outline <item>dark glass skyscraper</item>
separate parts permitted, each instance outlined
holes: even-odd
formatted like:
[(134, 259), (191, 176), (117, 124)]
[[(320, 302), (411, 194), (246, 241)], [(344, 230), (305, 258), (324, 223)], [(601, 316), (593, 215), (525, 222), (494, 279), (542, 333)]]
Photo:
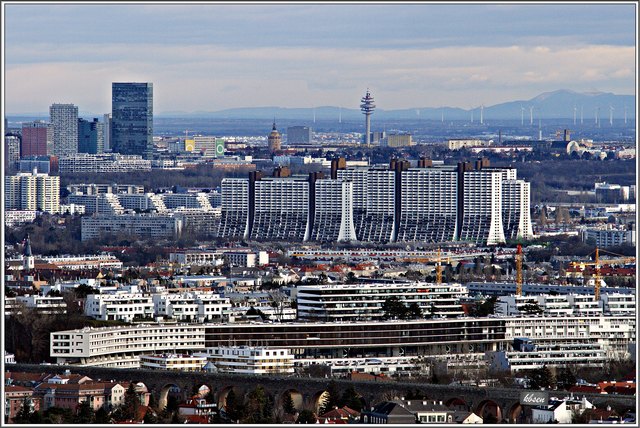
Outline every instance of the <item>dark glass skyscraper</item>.
[(113, 82), (112, 87), (112, 114), (110, 143), (113, 152), (130, 155), (140, 155), (147, 159), (151, 159), (153, 152), (153, 83), (119, 83)]
[(78, 152), (83, 153), (96, 154), (104, 152), (103, 123), (99, 122), (97, 118), (90, 122), (81, 118), (78, 121)]

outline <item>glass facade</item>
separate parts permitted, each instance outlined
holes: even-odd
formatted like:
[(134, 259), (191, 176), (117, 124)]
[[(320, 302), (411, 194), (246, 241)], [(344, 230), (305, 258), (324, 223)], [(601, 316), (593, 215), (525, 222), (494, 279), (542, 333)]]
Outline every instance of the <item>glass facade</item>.
[(153, 152), (153, 83), (117, 83), (113, 82), (112, 87), (112, 113), (110, 143), (113, 152), (129, 155), (139, 155), (146, 159), (151, 159)]

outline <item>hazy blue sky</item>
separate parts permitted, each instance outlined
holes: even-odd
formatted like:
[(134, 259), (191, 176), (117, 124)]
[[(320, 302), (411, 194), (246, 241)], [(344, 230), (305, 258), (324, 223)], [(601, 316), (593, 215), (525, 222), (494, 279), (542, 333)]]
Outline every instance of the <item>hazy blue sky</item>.
[(448, 4), (202, 4), (4, 4), (5, 105), (7, 114), (47, 111), (52, 102), (69, 102), (79, 105), (81, 111), (99, 113), (111, 111), (111, 81), (151, 81), (154, 85), (154, 111), (214, 111), (227, 108), (261, 106), (302, 107), (329, 105), (357, 108), (360, 98), (369, 87), (380, 109), (447, 106), (468, 108), (518, 99), (528, 99), (550, 90), (600, 91), (628, 94), (635, 94), (636, 4)]

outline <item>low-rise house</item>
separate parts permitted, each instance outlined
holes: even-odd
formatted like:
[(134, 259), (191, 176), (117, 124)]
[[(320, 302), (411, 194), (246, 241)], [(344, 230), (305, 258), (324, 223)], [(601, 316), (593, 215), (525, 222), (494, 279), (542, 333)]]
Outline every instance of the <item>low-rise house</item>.
[(33, 389), (25, 386), (9, 385), (11, 386), (5, 386), (4, 392), (5, 398), (5, 423), (13, 423), (15, 418), (19, 413), (25, 403), (30, 406), (32, 411), (39, 411), (41, 401), (33, 397)]
[(317, 417), (319, 423), (333, 424), (337, 424), (356, 423), (359, 419), (361, 413), (347, 406), (343, 406), (342, 408), (335, 407), (332, 409)]
[(439, 424), (454, 423), (454, 412), (449, 409), (441, 402), (429, 400), (396, 400), (392, 401), (385, 401), (373, 407), (371, 411), (362, 411), (361, 422), (367, 424), (411, 424), (415, 423), (430, 424)]

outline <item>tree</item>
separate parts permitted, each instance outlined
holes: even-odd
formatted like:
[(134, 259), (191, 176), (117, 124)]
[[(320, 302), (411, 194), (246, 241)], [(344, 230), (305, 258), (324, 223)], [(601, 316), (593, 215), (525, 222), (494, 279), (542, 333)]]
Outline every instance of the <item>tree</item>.
[(401, 301), (397, 296), (393, 296), (385, 299), (385, 300), (382, 306), (383, 314), (383, 319), (404, 319), (407, 313), (407, 308)]
[(553, 375), (546, 365), (540, 368), (532, 370), (529, 377), (531, 389), (539, 389), (546, 388), (544, 389), (552, 388), (555, 384), (555, 380)]
[(86, 399), (79, 404), (77, 410), (77, 414), (74, 423), (81, 424), (91, 424), (95, 418), (94, 411), (88, 399)]
[(17, 424), (26, 424), (31, 422), (32, 415), (34, 414), (33, 406), (30, 398), (25, 397), (20, 408), (20, 409), (12, 421)]
[(227, 395), (225, 402), (224, 411), (228, 419), (236, 424), (243, 416), (244, 412), (244, 404), (241, 397), (238, 397), (232, 388)]
[(529, 303), (520, 307), (519, 310), (522, 314), (539, 314), (543, 313), (543, 310), (538, 304), (534, 303)]
[(362, 410), (362, 404), (361, 397), (355, 390), (354, 386), (349, 386), (343, 393), (338, 404), (339, 404), (339, 407), (347, 406), (359, 412)]
[(557, 386), (563, 390), (567, 390), (575, 385), (577, 381), (576, 377), (572, 370), (568, 367), (563, 367), (557, 370), (556, 379)]
[(327, 386), (326, 394), (326, 398), (323, 404), (319, 410), (319, 414), (323, 414), (332, 409), (339, 406), (340, 392), (337, 383), (332, 379)]
[(296, 424), (314, 424), (318, 421), (317, 420), (316, 416), (311, 410), (305, 409), (300, 412), (300, 413), (296, 421)]
[(417, 303), (416, 302), (412, 302), (409, 306), (405, 315), (406, 320), (407, 319), (418, 319), (422, 318), (423, 314), (421, 309)]
[(138, 410), (140, 406), (140, 401), (133, 382), (131, 382), (127, 390), (125, 391), (123, 404), (114, 412), (114, 418), (118, 421), (122, 421), (133, 420), (137, 416)]
[(295, 414), (296, 412), (295, 404), (291, 395), (289, 391), (286, 391), (283, 397), (283, 406), (282, 406), (285, 413), (290, 414)]
[(111, 421), (111, 417), (110, 419), (109, 414), (107, 411), (104, 407), (100, 407), (96, 412), (95, 414), (95, 418), (94, 423), (97, 424), (109, 424)]
[(243, 423), (249, 423), (253, 424), (264, 423), (273, 423), (273, 416), (272, 412), (273, 408), (273, 400), (266, 392), (262, 385), (258, 385), (254, 390), (249, 393), (247, 397), (246, 412), (247, 416), (243, 421)]

